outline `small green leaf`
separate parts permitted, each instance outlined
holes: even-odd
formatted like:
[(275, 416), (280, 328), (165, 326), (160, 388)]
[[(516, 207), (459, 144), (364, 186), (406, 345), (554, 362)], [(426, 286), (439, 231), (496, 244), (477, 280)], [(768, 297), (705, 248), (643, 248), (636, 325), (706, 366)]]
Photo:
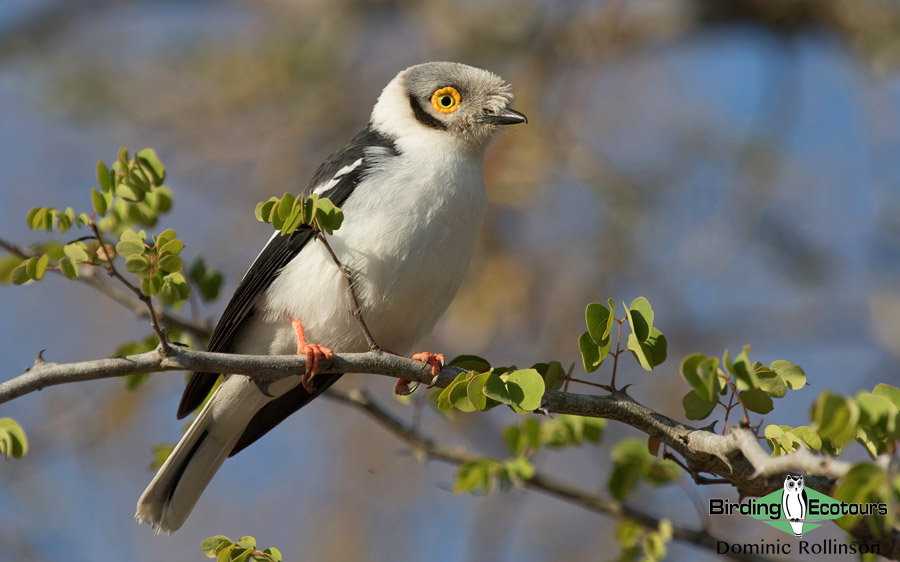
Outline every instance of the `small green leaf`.
[(103, 162), (98, 160), (96, 170), (96, 175), (99, 186), (102, 192), (106, 193), (112, 190), (114, 184), (111, 172)]
[(264, 550), (264, 554), (268, 555), (270, 559), (274, 562), (282, 562), (282, 554), (276, 547), (271, 547)]
[(654, 313), (647, 299), (643, 297), (639, 297), (634, 299), (629, 307), (626, 307), (626, 315), (630, 326), (634, 334), (640, 342), (644, 342), (650, 337), (654, 319)]
[(0, 454), (8, 458), (22, 458), (28, 451), (28, 442), (24, 431), (16, 421), (10, 418), (0, 418)]
[(875, 386), (872, 392), (873, 395), (884, 397), (888, 399), (900, 410), (900, 388), (884, 383), (880, 383)]
[(697, 394), (697, 392), (692, 390), (684, 396), (682, 402), (686, 417), (691, 420), (702, 420), (709, 416), (717, 404), (717, 400), (708, 400)]
[(459, 355), (450, 361), (448, 365), (459, 368), (480, 373), (485, 373), (491, 369), (491, 365), (487, 360), (475, 355)]
[(29, 263), (36, 259), (33, 257), (23, 261), (10, 272), (10, 281), (15, 285), (21, 285), (31, 281), (31, 279), (28, 273), (28, 269)]
[(96, 213), (101, 216), (105, 215), (108, 209), (106, 200), (100, 192), (95, 188), (91, 188), (91, 197), (92, 205)]
[(464, 412), (471, 412), (476, 410), (476, 408), (468, 398), (467, 389), (469, 381), (464, 379), (457, 383), (453, 384), (447, 399), (452, 406)]
[(774, 371), (763, 368), (762, 370), (756, 372), (757, 378), (759, 382), (759, 388), (767, 394), (774, 398), (781, 398), (786, 394), (787, 386), (783, 378)]
[(809, 427), (807, 426), (799, 426), (791, 430), (792, 434), (797, 437), (813, 450), (821, 450), (822, 446), (822, 441), (818, 434)]
[(465, 372), (461, 372), (439, 395), (437, 405), (439, 410), (448, 410), (454, 408), (450, 400), (450, 394), (454, 386), (461, 383), (464, 383), (469, 373)]
[(45, 254), (38, 257), (33, 257), (26, 261), (26, 271), (30, 279), (36, 280), (40, 280), (43, 276), (46, 270), (50, 258)]
[(495, 373), (491, 372), (484, 385), (483, 392), (487, 397), (502, 403), (509, 405), (515, 404), (509, 393), (506, 383), (502, 380), (500, 376)]
[(170, 254), (160, 257), (157, 263), (157, 266), (167, 273), (179, 272), (183, 266), (182, 260), (179, 256)]
[(159, 250), (159, 255), (167, 255), (165, 254), (177, 255), (181, 252), (184, 247), (184, 243), (180, 240), (175, 239), (165, 243)]
[(778, 360), (770, 364), (770, 369), (776, 372), (785, 382), (788, 387), (793, 390), (797, 390), (803, 387), (807, 384), (806, 376), (802, 368), (788, 361)]
[(149, 273), (150, 261), (142, 255), (137, 256), (134, 256), (126, 260), (125, 265), (127, 271), (140, 275)]
[(593, 340), (588, 332), (584, 332), (580, 337), (578, 343), (582, 358), (585, 371), (589, 373), (596, 371), (602, 363), (601, 353), (599, 348)]
[(469, 401), (476, 410), (482, 411), (486, 409), (488, 404), (488, 399), (484, 392), (484, 387), (491, 374), (488, 372), (477, 375), (470, 379), (466, 387), (467, 396)]
[(510, 396), (522, 396), (515, 402), (517, 406), (526, 411), (533, 411), (540, 407), (542, 398), (545, 390), (544, 380), (535, 369), (522, 369), (508, 374), (506, 384)]
[(765, 414), (771, 411), (774, 407), (771, 396), (759, 388), (753, 388), (739, 393), (742, 402), (747, 409), (756, 413)]
[(0, 284), (6, 284), (11, 282), (11, 272), (24, 261), (20, 256), (11, 254), (0, 258)]
[(732, 362), (726, 349), (724, 360), (727, 371), (733, 375), (738, 389), (743, 390), (755, 389), (759, 388), (759, 382), (754, 369), (748, 357), (750, 346), (744, 346), (743, 350)]
[(161, 185), (165, 180), (166, 174), (165, 170), (156, 153), (153, 149), (148, 148), (142, 150), (137, 153), (136, 158), (144, 168), (145, 172), (150, 176), (151, 183), (155, 186)]
[(67, 278), (71, 280), (77, 279), (78, 275), (78, 270), (77, 266), (73, 263), (71, 259), (67, 257), (63, 257), (59, 259), (58, 264), (61, 273)]
[(591, 303), (586, 307), (585, 316), (588, 332), (595, 343), (600, 347), (609, 340), (609, 333), (607, 329), (609, 325), (608, 321), (610, 316), (610, 312), (608, 308), (598, 303)]
[(71, 259), (75, 263), (86, 263), (90, 261), (90, 257), (87, 246), (84, 242), (78, 241), (66, 245), (63, 249), (65, 255)]
[(860, 412), (856, 401), (824, 390), (819, 396), (812, 410), (811, 417), (815, 429), (823, 439), (830, 438), (836, 446), (840, 447), (856, 437)]
[(255, 215), (258, 221), (267, 223), (271, 222), (270, 217), (274, 206), (278, 199), (272, 196), (269, 200), (257, 204), (255, 211)]
[(120, 256), (126, 259), (135, 255), (139, 255), (143, 253), (145, 249), (143, 242), (138, 240), (127, 240), (121, 241), (116, 245), (116, 250)]

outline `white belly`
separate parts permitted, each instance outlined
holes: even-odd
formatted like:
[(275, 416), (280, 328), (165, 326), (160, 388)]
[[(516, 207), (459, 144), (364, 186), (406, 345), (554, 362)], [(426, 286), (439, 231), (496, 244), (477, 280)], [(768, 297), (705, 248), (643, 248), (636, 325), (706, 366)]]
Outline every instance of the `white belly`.
[[(406, 165), (392, 166), (393, 174), (375, 168), (342, 206), (345, 222), (328, 240), (340, 260), (355, 273), (355, 286), (365, 320), (378, 345), (394, 353), (408, 354), (419, 338), (429, 333), (458, 290), (483, 223), (485, 200), (482, 161), (468, 156), (452, 161), (428, 151), (422, 151), (431, 161), (414, 163), (403, 154)], [(296, 339), (289, 320), (291, 316), (303, 322), (308, 342), (329, 346), (337, 352), (367, 351), (367, 344), (352, 314), (346, 283), (321, 242), (311, 242), (281, 272), (260, 302), (262, 310), (252, 320), (235, 352), (283, 354), (296, 353)], [(428, 170), (427, 176), (412, 170)]]

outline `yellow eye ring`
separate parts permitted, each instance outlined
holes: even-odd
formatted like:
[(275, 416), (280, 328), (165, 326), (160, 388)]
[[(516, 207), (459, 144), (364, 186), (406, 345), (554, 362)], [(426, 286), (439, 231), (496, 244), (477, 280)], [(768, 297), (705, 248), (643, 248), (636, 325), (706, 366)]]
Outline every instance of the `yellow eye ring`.
[(458, 91), (454, 87), (448, 86), (434, 92), (431, 101), (433, 108), (440, 113), (447, 114), (454, 112), (458, 107), (461, 101), (461, 97)]

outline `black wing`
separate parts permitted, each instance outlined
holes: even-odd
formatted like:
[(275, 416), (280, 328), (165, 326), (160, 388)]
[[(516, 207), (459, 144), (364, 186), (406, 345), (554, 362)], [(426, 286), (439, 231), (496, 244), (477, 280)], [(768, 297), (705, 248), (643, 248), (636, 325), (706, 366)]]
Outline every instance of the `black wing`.
[[(285, 236), (277, 235), (272, 237), (239, 284), (212, 334), (207, 350), (215, 352), (229, 352), (236, 337), (247, 320), (252, 317), (257, 300), (268, 288), (284, 266), (294, 258), (313, 237), (313, 230), (308, 227), (302, 227)], [(335, 174), (363, 157), (367, 147), (381, 147), (396, 155), (396, 148), (392, 140), (367, 127), (340, 151), (329, 157), (319, 168), (308, 184), (307, 191), (310, 192), (325, 185), (334, 178), (338, 181), (321, 195), (339, 206), (343, 205), (365, 172), (366, 161), (336, 179)], [(177, 416), (180, 420), (200, 405), (213, 387), (218, 373), (196, 372), (190, 378), (178, 408)], [(258, 431), (258, 437), (315, 396), (310, 396), (304, 401), (293, 395), (292, 403), (300, 403), (297, 407), (278, 418), (275, 423)], [(260, 412), (279, 403), (280, 399), (274, 401)], [(252, 421), (248, 429), (256, 425)], [(322, 387), (330, 386), (332, 381)]]

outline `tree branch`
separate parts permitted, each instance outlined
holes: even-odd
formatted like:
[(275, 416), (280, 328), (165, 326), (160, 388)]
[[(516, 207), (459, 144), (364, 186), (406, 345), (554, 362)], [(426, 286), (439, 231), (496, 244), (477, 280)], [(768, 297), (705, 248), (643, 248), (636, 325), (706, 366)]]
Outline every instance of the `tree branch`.
[[(77, 281), (97, 291), (126, 308), (139, 318), (151, 318), (147, 306), (130, 292), (123, 289), (117, 284), (107, 282), (96, 275), (95, 267), (80, 267)], [(164, 326), (178, 328), (204, 340), (210, 337), (212, 330), (208, 324), (181, 317), (162, 308), (156, 307), (156, 313), (160, 321)], [(35, 255), (4, 239), (0, 238), (0, 248), (23, 259), (27, 259)], [(60, 275), (60, 270), (48, 270)]]
[[(849, 463), (802, 450), (788, 455), (772, 457), (762, 449), (754, 433), (748, 429), (732, 427), (727, 435), (722, 436), (705, 429), (697, 429), (672, 419), (635, 401), (623, 390), (616, 390), (602, 396), (548, 390), (543, 397), (541, 411), (602, 418), (620, 421), (656, 438), (680, 455), (693, 477), (703, 473), (723, 478), (743, 496), (761, 497), (781, 487), (785, 472), (801, 471), (807, 474), (805, 486), (827, 494), (831, 492), (837, 479), (845, 475), (851, 467)], [(157, 350), (137, 355), (66, 364), (48, 363), (40, 357), (28, 372), (0, 384), (0, 404), (48, 386), (139, 373), (184, 370), (246, 375), (261, 381), (270, 381), (304, 372), (307, 359), (302, 355), (276, 356), (254, 356), (194, 351), (173, 345), (167, 356)], [(383, 375), (426, 384), (432, 384), (431, 365), (384, 352), (336, 355), (322, 366), (322, 373), (362, 373)], [(850, 532), (857, 541), (880, 544), (882, 556), (900, 560), (900, 534), (895, 529), (875, 537), (865, 518)], [(436, 386), (447, 387), (462, 370), (445, 366), (437, 377)]]
[[(419, 460), (433, 459), (457, 466), (480, 459), (485, 457), (461, 447), (450, 447), (439, 444), (423, 435), (411, 426), (404, 423), (373, 401), (369, 395), (357, 388), (348, 392), (332, 387), (326, 392), (326, 396), (363, 412), (392, 434), (408, 445)], [(587, 510), (617, 518), (627, 517), (635, 520), (645, 527), (653, 529), (658, 527), (660, 519), (644, 511), (607, 498), (601, 495), (581, 489), (536, 471), (532, 478), (523, 482), (525, 487), (579, 506)], [(711, 550), (716, 550), (718, 539), (704, 530), (694, 530), (673, 524), (674, 538)], [(746, 561), (765, 561), (769, 559), (760, 556), (729, 553), (731, 559)]]

